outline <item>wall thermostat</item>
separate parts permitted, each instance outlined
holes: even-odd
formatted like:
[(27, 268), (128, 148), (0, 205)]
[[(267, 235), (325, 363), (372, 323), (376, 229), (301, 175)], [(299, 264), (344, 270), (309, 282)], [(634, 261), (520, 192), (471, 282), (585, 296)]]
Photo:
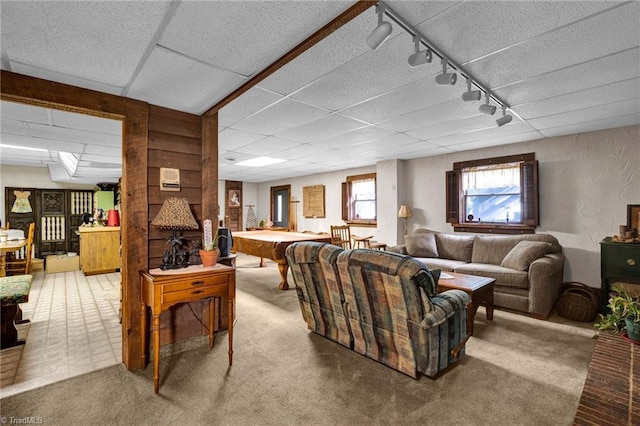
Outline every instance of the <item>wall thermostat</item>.
[(160, 168), (160, 191), (180, 191), (180, 173), (179, 169), (165, 168)]

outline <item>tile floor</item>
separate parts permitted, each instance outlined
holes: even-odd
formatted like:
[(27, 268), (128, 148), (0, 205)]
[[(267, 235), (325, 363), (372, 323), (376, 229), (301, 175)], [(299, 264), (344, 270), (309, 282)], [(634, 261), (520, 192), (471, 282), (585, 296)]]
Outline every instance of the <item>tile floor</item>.
[(20, 339), (26, 339), (26, 345), (0, 350), (0, 397), (4, 397), (68, 378), (110, 366), (121, 362), (121, 328), (118, 315), (120, 304), (120, 273), (86, 276), (80, 271), (50, 274), (35, 272), (28, 303), (21, 305), (24, 319), (30, 319), (30, 323), (17, 325)]

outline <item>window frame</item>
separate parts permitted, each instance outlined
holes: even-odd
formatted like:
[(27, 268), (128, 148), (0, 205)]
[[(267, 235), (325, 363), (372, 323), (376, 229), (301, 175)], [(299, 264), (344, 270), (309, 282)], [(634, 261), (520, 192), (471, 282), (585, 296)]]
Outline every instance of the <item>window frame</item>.
[[(539, 204), (538, 163), (535, 159), (535, 153), (522, 154), (453, 163), (453, 170), (446, 171), (446, 221), (451, 224), (456, 232), (492, 233), (509, 234), (521, 234), (534, 233), (536, 228), (539, 224)], [(520, 162), (521, 223), (476, 223), (466, 222), (464, 216), (464, 195), (462, 189), (462, 170), (467, 168), (493, 165)]]
[[(377, 173), (368, 173), (366, 174), (354, 175), (346, 177), (346, 182), (342, 182), (342, 220), (349, 225), (355, 225), (365, 227), (369, 226), (373, 227), (377, 226)], [(358, 181), (371, 180), (372, 178), (374, 182), (374, 190), (375, 196), (374, 200), (375, 206), (376, 216), (373, 220), (369, 219), (353, 219), (354, 211), (351, 200), (352, 188), (353, 183)]]

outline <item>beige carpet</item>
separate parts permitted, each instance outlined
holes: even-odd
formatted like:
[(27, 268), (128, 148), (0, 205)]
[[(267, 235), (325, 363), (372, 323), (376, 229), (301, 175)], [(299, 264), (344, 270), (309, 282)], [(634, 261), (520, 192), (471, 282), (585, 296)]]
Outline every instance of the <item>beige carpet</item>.
[(227, 335), (224, 331), (217, 336), (215, 347), (209, 352), (206, 337), (198, 337), (184, 344), (164, 347), (161, 368), (160, 395), (153, 395), (152, 366), (143, 371), (129, 371), (119, 365), (2, 399), (0, 411), (5, 420), (35, 416), (47, 425), (162, 425), (177, 424), (200, 425), (222, 424), (239, 425), (361, 425), (368, 424), (480, 425), (571, 425), (575, 413), (595, 342), (590, 324), (575, 323), (553, 316), (550, 321), (538, 321), (522, 315), (497, 310), (493, 321), (487, 321), (483, 307), (478, 311), (474, 336), (468, 342), (466, 355), (456, 367), (435, 381), (424, 377), (414, 380), (308, 331), (302, 319), (294, 290), (283, 292), (277, 289), (279, 278), (275, 264), (270, 262), (267, 268), (257, 268), (258, 258), (240, 255), (238, 263), (237, 322), (234, 335), (234, 364), (229, 369), (227, 361)]

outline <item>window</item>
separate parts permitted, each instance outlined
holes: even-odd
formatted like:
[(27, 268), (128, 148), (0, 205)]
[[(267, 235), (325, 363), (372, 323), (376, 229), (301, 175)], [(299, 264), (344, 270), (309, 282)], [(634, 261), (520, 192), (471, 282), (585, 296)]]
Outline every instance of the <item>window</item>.
[(343, 183), (342, 200), (342, 219), (348, 223), (363, 225), (376, 225), (377, 214), (376, 197), (376, 173), (370, 173), (361, 175), (347, 176), (347, 181)]
[(534, 153), (520, 155), (494, 158), (468, 162), (454, 163), (454, 170), (447, 172), (447, 201), (447, 221), (454, 226), (455, 231), (468, 232), (523, 233), (533, 233), (538, 223), (538, 195), (537, 164)]

